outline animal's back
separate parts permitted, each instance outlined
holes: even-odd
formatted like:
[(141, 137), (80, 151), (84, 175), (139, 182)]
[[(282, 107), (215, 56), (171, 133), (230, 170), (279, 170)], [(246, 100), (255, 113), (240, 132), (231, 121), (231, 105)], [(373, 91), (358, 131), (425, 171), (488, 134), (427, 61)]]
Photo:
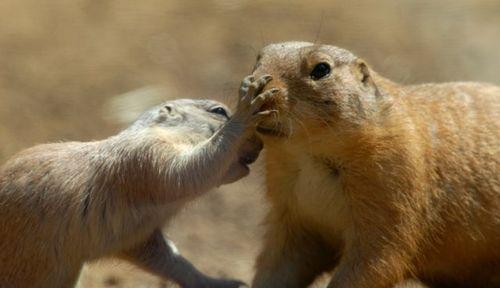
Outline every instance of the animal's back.
[[(85, 147), (76, 143), (53, 144), (39, 145), (21, 152), (3, 165), (0, 172), (0, 249), (4, 252), (0, 254), (0, 282), (2, 287), (8, 283), (25, 284), (27, 288), (36, 285), (71, 285), (78, 273), (80, 268), (75, 263), (57, 264), (62, 259), (73, 261), (64, 253), (66, 243), (77, 239), (65, 239), (64, 235), (71, 235), (70, 230), (75, 228), (72, 224), (77, 208), (73, 205), (79, 202), (74, 194), (66, 193), (63, 187), (76, 182), (70, 177), (85, 173), (85, 168), (77, 165), (83, 159), (76, 159), (78, 150)], [(76, 256), (78, 251), (71, 253)]]
[(426, 187), (429, 193), (429, 207), (425, 212), (434, 244), (428, 254), (433, 256), (427, 260), (426, 274), (430, 278), (463, 277), (479, 278), (500, 272), (498, 261), (500, 257), (500, 87), (488, 84), (466, 82), (460, 83), (427, 84), (407, 87), (401, 98), (419, 136), (423, 150), (422, 156), (425, 160), (427, 180)]
[[(407, 87), (405, 93), (399, 97), (405, 105), (405, 110), (415, 127), (415, 131), (421, 139), (420, 143), (422, 147), (431, 183), (443, 190), (464, 189), (464, 193), (477, 196), (476, 201), (485, 205), (497, 205), (489, 207), (491, 212), (498, 211), (500, 198), (500, 87), (488, 84), (466, 82), (460, 83), (427, 84)], [(478, 193), (489, 193), (487, 199), (479, 199)], [(445, 191), (449, 194), (461, 194), (450, 191)]]

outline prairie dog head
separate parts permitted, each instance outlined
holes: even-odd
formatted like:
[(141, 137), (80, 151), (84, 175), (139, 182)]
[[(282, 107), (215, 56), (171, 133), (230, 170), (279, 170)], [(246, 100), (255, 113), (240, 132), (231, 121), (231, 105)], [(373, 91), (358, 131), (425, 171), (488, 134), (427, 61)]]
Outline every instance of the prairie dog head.
[(231, 116), (231, 112), (229, 108), (220, 102), (209, 100), (179, 99), (177, 100), (167, 101), (159, 105), (152, 108), (141, 115), (129, 129), (136, 130), (142, 130), (146, 128), (156, 128), (165, 129), (171, 132), (182, 134), (185, 139), (193, 138), (199, 140), (208, 138), (214, 134)]
[[(212, 100), (179, 99), (165, 102), (152, 108), (141, 115), (124, 133), (133, 132), (145, 133), (140, 136), (146, 135), (154, 139), (165, 139), (169, 142), (173, 143), (180, 149), (190, 149), (195, 145), (209, 138), (225, 124), (233, 114), (225, 104)], [(256, 161), (263, 146), (262, 140), (253, 133), (245, 138), (238, 151), (236, 157), (236, 162), (232, 165), (230, 170), (223, 180), (222, 184), (233, 182), (249, 174), (248, 165)], [(225, 143), (229, 145), (233, 143)]]
[(371, 76), (371, 72), (366, 63), (347, 50), (327, 45), (318, 45), (306, 42), (285, 42), (266, 46), (261, 51), (256, 62), (253, 73), (257, 76), (268, 74), (273, 75), (273, 79), (264, 89), (280, 88), (280, 93), (276, 95), (268, 105), (279, 111), (279, 116), (262, 123), (258, 128), (261, 133), (274, 136), (288, 137), (304, 134), (325, 133), (326, 129), (334, 130), (348, 126), (354, 126), (365, 120), (370, 118), (377, 109), (378, 90)]

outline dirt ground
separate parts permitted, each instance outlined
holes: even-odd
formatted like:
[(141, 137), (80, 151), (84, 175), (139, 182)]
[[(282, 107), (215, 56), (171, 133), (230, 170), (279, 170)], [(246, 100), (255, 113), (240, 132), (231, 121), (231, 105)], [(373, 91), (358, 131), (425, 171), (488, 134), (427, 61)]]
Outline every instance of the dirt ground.
[[(105, 1), (89, 0), (2, 0), (0, 7), (0, 162), (4, 161), (15, 152), (38, 143), (57, 141), (99, 139), (114, 134), (133, 120), (140, 111), (164, 99), (177, 98), (214, 98), (232, 104), (240, 79), (250, 72), (258, 50), (267, 43), (289, 40), (301, 40), (332, 44), (352, 50), (383, 75), (403, 83), (412, 83), (468, 80), (500, 83), (500, 2), (496, 0), (421, 0), (389, 1), (333, 0), (311, 1), (212, 0), (208, 1), (112, 0)], [(236, 184), (223, 187), (206, 195), (185, 209), (165, 232), (175, 241), (183, 254), (207, 274), (237, 278), (249, 282), (253, 274), (253, 263), (258, 251), (262, 228), (259, 224), (266, 210), (262, 168), (258, 162), (249, 177)], [(84, 267), (79, 287), (166, 287), (170, 285), (119, 260), (104, 260)], [(316, 286), (321, 287), (327, 276)]]

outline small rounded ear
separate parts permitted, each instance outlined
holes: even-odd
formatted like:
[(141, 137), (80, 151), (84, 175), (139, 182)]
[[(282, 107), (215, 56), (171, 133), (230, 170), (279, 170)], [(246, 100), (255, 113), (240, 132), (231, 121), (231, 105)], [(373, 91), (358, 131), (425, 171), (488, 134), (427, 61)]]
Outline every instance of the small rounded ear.
[(356, 61), (355, 65), (356, 65), (355, 69), (356, 73), (358, 79), (365, 89), (367, 89), (371, 91), (374, 95), (379, 96), (380, 96), (379, 90), (378, 89), (371, 76), (369, 67), (368, 66), (364, 60), (358, 58)]
[(173, 110), (172, 106), (167, 104), (168, 105), (165, 105), (159, 109), (158, 114), (157, 122), (161, 122), (166, 120), (172, 115), (173, 111)]
[(169, 113), (173, 112), (172, 111), (172, 107), (169, 105), (164, 105), (162, 109)]

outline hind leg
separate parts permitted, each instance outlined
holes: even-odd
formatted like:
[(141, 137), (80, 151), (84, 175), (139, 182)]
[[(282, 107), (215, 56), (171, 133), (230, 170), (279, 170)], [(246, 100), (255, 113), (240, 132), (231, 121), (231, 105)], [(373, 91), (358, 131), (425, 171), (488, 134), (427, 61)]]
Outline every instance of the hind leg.
[(234, 280), (218, 279), (207, 276), (195, 268), (189, 261), (179, 254), (173, 243), (165, 240), (160, 230), (156, 230), (148, 240), (132, 249), (124, 252), (120, 256), (150, 272), (163, 278), (169, 279), (175, 282), (185, 288), (230, 288), (245, 287), (244, 283)]

